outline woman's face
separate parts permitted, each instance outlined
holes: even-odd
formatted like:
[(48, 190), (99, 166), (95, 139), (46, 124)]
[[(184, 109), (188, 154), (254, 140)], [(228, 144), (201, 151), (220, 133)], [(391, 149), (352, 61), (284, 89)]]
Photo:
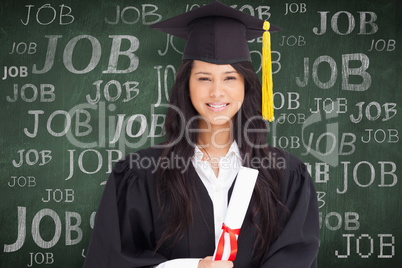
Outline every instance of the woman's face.
[(210, 123), (212, 125), (221, 126), (229, 124), (242, 105), (244, 99), (245, 89), (243, 76), (238, 73), (231, 65), (221, 65), (213, 64), (201, 61), (195, 60), (192, 67), (189, 85), (190, 93), (190, 97), (193, 105), (199, 114), (205, 119), (206, 123)]

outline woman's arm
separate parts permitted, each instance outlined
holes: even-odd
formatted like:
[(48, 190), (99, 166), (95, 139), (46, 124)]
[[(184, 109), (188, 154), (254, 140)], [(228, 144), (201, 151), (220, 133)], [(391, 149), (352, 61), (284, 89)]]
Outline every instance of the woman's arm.
[[(121, 268), (130, 267), (153, 267), (168, 260), (165, 257), (155, 252), (152, 237), (152, 224), (147, 191), (143, 177), (141, 181), (138, 174), (131, 169), (128, 160), (120, 160), (115, 166), (106, 184), (96, 216), (95, 224), (90, 244), (84, 264), (84, 267), (93, 268), (103, 268), (117, 267)], [(140, 211), (132, 207), (137, 207), (142, 210)]]
[(308, 268), (317, 267), (317, 254), (319, 246), (319, 217), (316, 193), (312, 180), (304, 164), (297, 159), (291, 156), (288, 162), (290, 169), (281, 187), (281, 200), (289, 208), (289, 214), (278, 237), (271, 245), (270, 252), (266, 261), (262, 267), (275, 267), (288, 268), (292, 267), (303, 268)]

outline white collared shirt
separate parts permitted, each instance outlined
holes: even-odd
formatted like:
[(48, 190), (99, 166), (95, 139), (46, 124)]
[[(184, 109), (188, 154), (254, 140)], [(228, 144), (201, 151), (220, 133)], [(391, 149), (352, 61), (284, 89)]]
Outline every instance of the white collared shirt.
[[(202, 161), (203, 153), (196, 145), (194, 155), (191, 160), (195, 170), (206, 188), (213, 204), (215, 237), (215, 245), (217, 245), (221, 231), (222, 226), (228, 207), (228, 196), (229, 190), (233, 183), (238, 173), (242, 163), (242, 159), (240, 153), (237, 143), (234, 141), (230, 147), (228, 152), (225, 156), (220, 158), (219, 163), (219, 172), (218, 177), (216, 177), (212, 168), (208, 161)], [(175, 268), (179, 267), (184, 268), (197, 268), (200, 259), (190, 258), (184, 259), (176, 259), (167, 261), (157, 266), (157, 268)]]
[(217, 245), (220, 236), (228, 205), (228, 192), (240, 169), (242, 161), (237, 143), (233, 142), (227, 154), (219, 159), (219, 170), (218, 177), (216, 177), (212, 168), (208, 161), (202, 161), (203, 155), (202, 151), (197, 147), (195, 147), (195, 153), (192, 159), (192, 163), (197, 173), (208, 192), (213, 204), (215, 235), (215, 245)]

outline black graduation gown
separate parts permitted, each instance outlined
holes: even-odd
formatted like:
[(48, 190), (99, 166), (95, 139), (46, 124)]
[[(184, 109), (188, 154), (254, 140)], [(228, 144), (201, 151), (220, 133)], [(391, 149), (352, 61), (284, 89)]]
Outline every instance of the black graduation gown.
[[(181, 240), (171, 247), (165, 243), (155, 254), (154, 249), (163, 232), (164, 225), (169, 215), (161, 215), (156, 196), (154, 165), (146, 161), (142, 162), (143, 166), (150, 164), (148, 168), (137, 168), (139, 156), (133, 154), (120, 161), (115, 165), (106, 185), (98, 210), (91, 240), (83, 267), (113, 267), (124, 268), (133, 267), (153, 267), (169, 259), (184, 258), (202, 258), (213, 255), (215, 246), (213, 205), (207, 191), (190, 162), (189, 173), (189, 178), (195, 181), (199, 202), (193, 204), (194, 212), (194, 219), (187, 232)], [(286, 170), (281, 182), (281, 201), (289, 208), (289, 215), (283, 223), (282, 230), (278, 237), (271, 244), (267, 258), (261, 267), (266, 268), (305, 268), (316, 267), (316, 257), (319, 245), (319, 231), (318, 208), (316, 194), (311, 178), (302, 162), (286, 152), (287, 157)], [(252, 252), (257, 233), (247, 214), (238, 238), (238, 251), (233, 265), (238, 268), (259, 267), (258, 263), (252, 263)], [(162, 149), (149, 148), (137, 152), (142, 159), (146, 158), (158, 160)]]

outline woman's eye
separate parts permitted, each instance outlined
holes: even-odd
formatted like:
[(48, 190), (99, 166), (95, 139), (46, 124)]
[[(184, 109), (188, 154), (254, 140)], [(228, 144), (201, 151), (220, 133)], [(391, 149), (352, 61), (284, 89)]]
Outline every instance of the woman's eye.
[(228, 77), (226, 77), (225, 80), (236, 80), (236, 77), (232, 76)]
[(200, 76), (199, 81), (210, 81), (210, 79), (205, 77), (201, 77)]

